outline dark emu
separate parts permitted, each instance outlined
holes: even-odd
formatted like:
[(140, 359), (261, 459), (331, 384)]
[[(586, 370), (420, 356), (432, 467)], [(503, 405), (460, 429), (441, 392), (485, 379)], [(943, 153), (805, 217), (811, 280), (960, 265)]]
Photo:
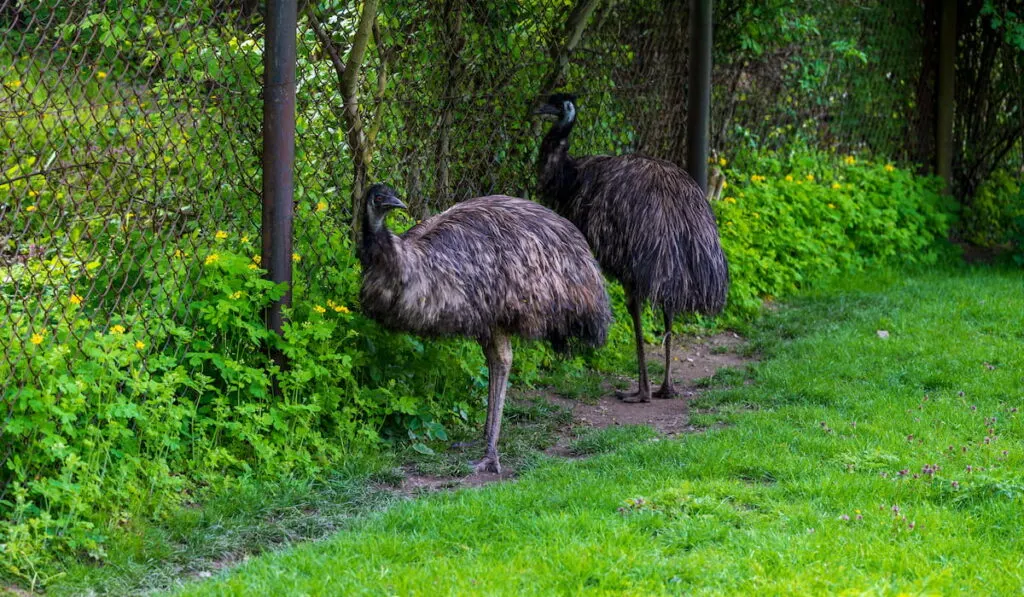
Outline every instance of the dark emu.
[(675, 315), (686, 312), (714, 315), (724, 308), (728, 285), (728, 270), (712, 210), (702, 191), (686, 172), (671, 162), (638, 155), (573, 157), (569, 155), (569, 137), (576, 120), (575, 97), (565, 94), (554, 94), (535, 113), (558, 118), (542, 141), (539, 159), (539, 192), (543, 202), (571, 221), (584, 233), (603, 270), (623, 285), (634, 327), (640, 381), (636, 391), (617, 395), (626, 402), (649, 402), (652, 396), (646, 367), (640, 314), (647, 300), (663, 311), (665, 330), (665, 380), (655, 396), (668, 399), (675, 394), (671, 378), (671, 329)]
[(476, 339), (483, 348), (489, 372), (489, 384), (485, 458), (476, 464), (475, 470), (500, 473), (498, 445), (505, 392), (512, 361), (510, 336), (548, 340), (556, 350), (565, 351), (578, 344), (597, 347), (605, 342), (612, 315), (602, 275), (583, 236), (570, 222), (548, 209), (530, 201), (504, 196), (480, 197), (464, 201), (397, 236), (386, 229), (385, 216), (392, 209), (405, 207), (390, 187), (377, 183), (367, 191), (360, 255), (362, 266), (361, 304), (365, 313), (389, 329), (425, 336), (464, 336)]

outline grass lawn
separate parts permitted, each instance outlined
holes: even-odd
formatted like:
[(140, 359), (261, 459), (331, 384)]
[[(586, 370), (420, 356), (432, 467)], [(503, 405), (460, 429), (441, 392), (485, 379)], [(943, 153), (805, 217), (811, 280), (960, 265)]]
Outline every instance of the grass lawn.
[(697, 424), (726, 423), (671, 442), (617, 431), (623, 444), (614, 451), (585, 460), (540, 462), (517, 481), (408, 501), (364, 518), (333, 538), (255, 559), (219, 577), (184, 588), (183, 595), (334, 594), (687, 594), (700, 593), (1009, 594), (1024, 591), (1024, 425), (1024, 299), (1022, 272), (963, 268), (927, 273), (862, 277), (789, 303), (750, 332), (767, 358), (756, 367), (755, 383), (709, 392), (696, 406), (715, 409), (693, 417)]

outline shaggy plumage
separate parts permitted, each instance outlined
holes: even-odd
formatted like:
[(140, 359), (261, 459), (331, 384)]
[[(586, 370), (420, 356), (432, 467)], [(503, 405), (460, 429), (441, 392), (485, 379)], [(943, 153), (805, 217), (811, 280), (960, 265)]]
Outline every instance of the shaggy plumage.
[(543, 201), (575, 224), (584, 234), (604, 271), (620, 281), (626, 293), (635, 328), (640, 369), (640, 383), (638, 392), (622, 397), (630, 401), (647, 402), (650, 398), (639, 318), (644, 304), (648, 300), (664, 312), (666, 331), (666, 378), (658, 396), (670, 397), (673, 393), (670, 375), (671, 325), (675, 315), (682, 312), (717, 313), (724, 307), (728, 284), (728, 270), (713, 214), (704, 194), (688, 174), (671, 162), (638, 155), (574, 157), (569, 155), (569, 136), (576, 120), (574, 97), (555, 93), (537, 112), (559, 118), (542, 141), (539, 165), (539, 192)]
[(545, 207), (526, 200), (501, 195), (469, 199), (421, 223), (399, 237), (388, 230), (383, 220), (388, 210), (405, 206), (386, 185), (375, 185), (367, 191), (360, 257), (363, 268), (361, 302), (364, 312), (388, 328), (426, 336), (466, 336), (478, 340), (487, 356), (490, 378), (487, 432), (487, 454), (477, 469), (500, 472), (497, 445), (506, 382), (511, 363), (510, 336), (548, 340), (557, 350), (566, 350), (572, 342), (595, 346), (604, 344), (612, 314), (601, 274), (583, 236), (572, 224)]

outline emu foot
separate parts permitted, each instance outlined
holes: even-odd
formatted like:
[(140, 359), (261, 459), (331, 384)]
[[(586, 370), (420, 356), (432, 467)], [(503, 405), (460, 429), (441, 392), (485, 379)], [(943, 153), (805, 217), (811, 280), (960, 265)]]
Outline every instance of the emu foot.
[(675, 398), (678, 394), (673, 384), (663, 384), (658, 390), (653, 393), (653, 397), (657, 399), (670, 399)]
[(497, 455), (489, 455), (473, 465), (474, 471), (476, 473), (490, 473), (501, 474), (501, 469), (499, 459)]
[(616, 391), (616, 397), (626, 403), (646, 403), (651, 401), (651, 393), (649, 387), (647, 388), (641, 388), (632, 392)]

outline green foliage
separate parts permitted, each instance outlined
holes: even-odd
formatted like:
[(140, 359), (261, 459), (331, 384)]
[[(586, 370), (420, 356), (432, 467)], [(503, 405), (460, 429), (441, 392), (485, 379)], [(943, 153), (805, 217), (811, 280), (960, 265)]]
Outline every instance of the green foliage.
[(915, 85), (919, 76), (922, 39), (920, 32), (923, 10), (919, 2), (874, 0), (855, 3), (825, 3), (813, 0), (770, 0), (766, 1), (726, 0), (716, 9), (714, 61), (724, 83), (713, 88), (714, 146), (725, 148), (748, 146), (780, 149), (797, 140), (818, 147), (848, 151), (866, 146), (892, 159), (906, 160), (909, 147), (907, 139), (918, 113)]
[(789, 152), (753, 151), (738, 155), (725, 177), (730, 183), (715, 206), (722, 242), (730, 265), (730, 289), (728, 309), (733, 316), (745, 317), (760, 310), (762, 301), (784, 296), (826, 277), (887, 263), (935, 263), (942, 251), (940, 243), (952, 221), (952, 207), (941, 195), (937, 179), (923, 178), (888, 164), (792, 147)]

